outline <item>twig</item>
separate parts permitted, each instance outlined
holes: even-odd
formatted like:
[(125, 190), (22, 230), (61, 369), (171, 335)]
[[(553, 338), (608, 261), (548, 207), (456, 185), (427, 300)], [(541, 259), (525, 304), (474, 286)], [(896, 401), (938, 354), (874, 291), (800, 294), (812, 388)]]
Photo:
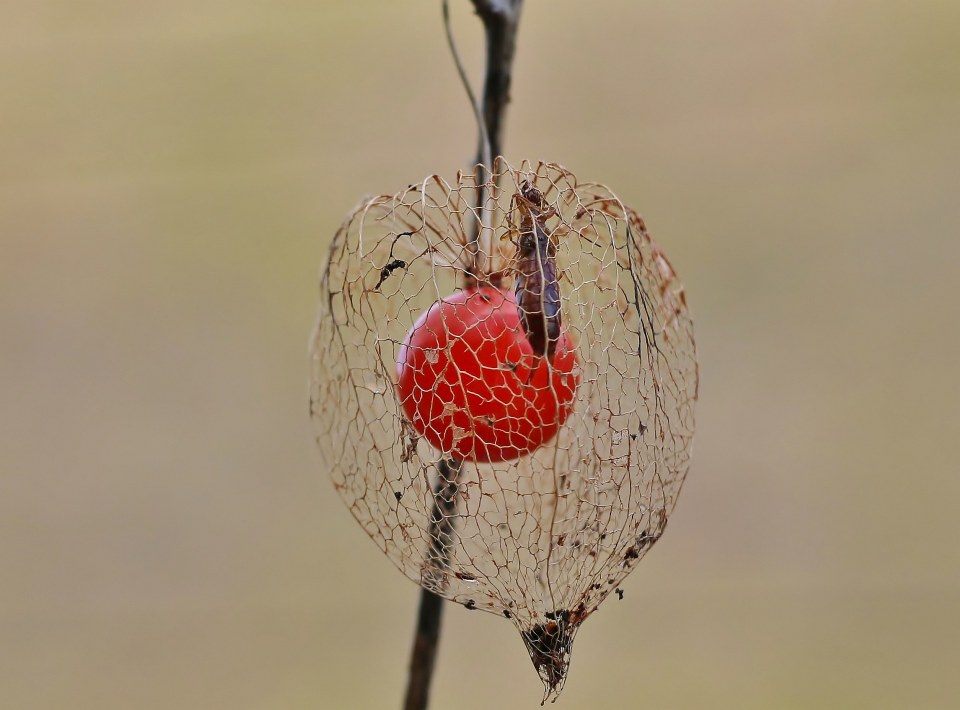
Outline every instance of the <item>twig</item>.
[[(486, 38), (486, 67), (481, 109), (485, 130), (480, 132), (476, 157), (475, 177), (477, 182), (476, 213), (482, 216), (488, 197), (487, 185), (490, 176), (495, 174), (494, 166), (502, 151), (506, 107), (510, 100), (513, 61), (516, 47), (516, 38), (522, 8), (523, 0), (470, 0), (484, 25)], [(480, 254), (476, 247), (482, 227), (480, 219), (472, 236), (474, 246), (474, 276), (482, 272), (479, 262)], [(485, 152), (490, 156), (490, 164), (486, 165), (484, 161)]]
[(482, 112), (469, 81), (453, 36), (449, 13), (449, 0), (442, 0), (442, 10), (445, 32), (448, 44), (458, 75), (465, 90), (476, 120), (479, 133), (478, 163), (487, 164), (492, 162), (493, 157), (490, 153), (490, 142)]
[[(486, 37), (486, 66), (481, 115), (484, 121), (479, 127), (476, 176), (478, 186), (487, 184), (486, 170), (493, 171), (493, 164), (501, 154), (502, 133), (512, 77), (512, 64), (516, 46), (516, 37), (523, 0), (471, 0), (484, 25)], [(421, 597), (410, 664), (409, 678), (403, 710), (427, 710), (429, 691), (441, 630), (443, 599), (424, 587)], [(434, 503), (431, 511), (429, 560), (432, 567), (439, 572), (449, 565), (449, 549), (455, 539), (456, 496), (462, 461), (444, 460), (438, 466), (438, 478), (434, 491)], [(466, 82), (449, 30), (447, 4), (444, 0), (443, 7), (449, 42), (462, 79)], [(473, 277), (479, 274), (477, 243), (481, 227), (479, 221), (471, 237), (475, 258)], [(486, 189), (478, 187), (476, 213), (482, 214), (486, 199)], [(484, 165), (484, 159), (488, 154), (491, 165)]]
[[(478, 15), (484, 24), (486, 36), (486, 71), (482, 99), (482, 113), (490, 143), (492, 161), (501, 155), (502, 137), (506, 106), (509, 102), (512, 77), (512, 67), (516, 46), (516, 40), (523, 0), (471, 0)], [(482, 164), (483, 148), (482, 144), (477, 150), (477, 162)]]
[[(440, 635), (443, 599), (428, 589), (422, 588), (420, 605), (410, 663), (409, 675), (404, 710), (424, 710), (428, 707), (429, 691)], [(459, 474), (462, 463), (451, 459), (441, 461), (438, 465), (438, 478), (433, 491), (434, 497), (429, 528), (429, 547), (427, 557), (427, 574), (431, 576), (435, 586), (442, 586), (449, 562), (449, 551), (455, 540), (455, 523)]]
[(424, 588), (421, 593), (414, 644), (411, 653), (411, 658), (404, 710), (424, 710), (428, 707), (430, 686), (439, 640), (442, 619), (443, 599)]

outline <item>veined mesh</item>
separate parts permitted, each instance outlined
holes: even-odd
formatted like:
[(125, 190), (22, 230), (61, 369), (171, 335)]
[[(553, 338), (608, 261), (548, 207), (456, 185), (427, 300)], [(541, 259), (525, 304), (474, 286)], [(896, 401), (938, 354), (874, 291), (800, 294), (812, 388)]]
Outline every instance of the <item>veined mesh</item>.
[[(434, 175), (397, 193), (365, 199), (346, 219), (335, 236), (321, 280), (320, 314), (312, 343), (311, 413), (322, 453), (338, 493), (367, 534), (407, 577), (451, 601), (509, 618), (519, 630), (550, 697), (561, 690), (576, 629), (618, 585), (663, 533), (689, 466), (698, 382), (693, 327), (683, 288), (667, 258), (647, 232), (642, 219), (602, 184), (582, 182), (558, 164), (525, 162), (515, 169), (501, 159), (485, 186), (483, 210), (474, 209), (478, 186), (473, 175), (458, 175), (453, 185)], [(431, 445), (404, 412), (397, 386), (397, 358), (413, 324), (432, 306), (478, 281), (499, 284), (507, 296), (515, 287), (518, 221), (514, 195), (525, 181), (537, 188), (556, 213), (544, 220), (556, 249), (563, 326), (575, 353), (572, 399), (557, 434), (528, 454), (506, 461), (477, 463)], [(505, 397), (514, 397), (526, 387), (556, 388), (553, 362), (542, 363), (527, 353)], [(440, 378), (474, 392), (476, 381), (448, 381), (465, 376), (452, 361)], [(470, 420), (455, 435), (484, 437), (483, 423)], [(480, 367), (501, 370), (519, 363), (483, 362)], [(480, 222), (485, 225), (475, 246), (468, 239)], [(539, 421), (518, 424), (521, 429), (545, 425)], [(563, 417), (553, 411), (553, 426)]]

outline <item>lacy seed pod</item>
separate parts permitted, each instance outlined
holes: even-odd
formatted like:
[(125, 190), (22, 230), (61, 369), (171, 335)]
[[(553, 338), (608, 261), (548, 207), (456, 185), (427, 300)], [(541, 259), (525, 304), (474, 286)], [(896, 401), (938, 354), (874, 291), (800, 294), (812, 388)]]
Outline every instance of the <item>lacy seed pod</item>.
[(450, 601), (509, 618), (520, 632), (549, 698), (561, 692), (576, 631), (662, 535), (689, 467), (698, 377), (692, 322), (680, 280), (638, 215), (601, 184), (580, 182), (559, 164), (523, 164), (516, 169), (499, 159), (489, 182), (478, 186), (473, 174), (459, 175), (453, 185), (434, 175), (397, 193), (365, 199), (347, 218), (335, 236), (322, 276), (320, 313), (312, 344), (311, 411), (320, 448), (338, 493), (370, 538), (407, 577)]

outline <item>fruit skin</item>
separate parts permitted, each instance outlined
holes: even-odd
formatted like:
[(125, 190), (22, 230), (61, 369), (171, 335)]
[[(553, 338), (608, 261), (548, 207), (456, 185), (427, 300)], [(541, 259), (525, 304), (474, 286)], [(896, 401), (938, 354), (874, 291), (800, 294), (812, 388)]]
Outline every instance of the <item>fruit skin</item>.
[(402, 344), (397, 358), (397, 391), (404, 413), (415, 429), (435, 447), (457, 459), (479, 462), (510, 461), (529, 453), (553, 438), (572, 410), (580, 372), (574, 344), (567, 330), (563, 328), (550, 366), (546, 358), (535, 356), (520, 322), (515, 295), (511, 291), (487, 286), (457, 292), (436, 302), (419, 317)]

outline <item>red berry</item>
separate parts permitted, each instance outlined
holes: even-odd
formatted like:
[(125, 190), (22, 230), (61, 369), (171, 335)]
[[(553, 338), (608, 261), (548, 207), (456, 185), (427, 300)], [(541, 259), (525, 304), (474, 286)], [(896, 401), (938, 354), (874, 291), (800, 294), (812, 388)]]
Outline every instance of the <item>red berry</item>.
[(579, 380), (579, 368), (574, 344), (566, 329), (562, 330), (552, 361), (534, 355), (520, 322), (514, 292), (488, 286), (459, 291), (435, 303), (419, 317), (400, 348), (397, 363), (399, 397), (406, 417), (431, 444), (454, 458), (479, 462), (497, 462), (515, 459), (531, 452), (554, 437), (572, 409)]

